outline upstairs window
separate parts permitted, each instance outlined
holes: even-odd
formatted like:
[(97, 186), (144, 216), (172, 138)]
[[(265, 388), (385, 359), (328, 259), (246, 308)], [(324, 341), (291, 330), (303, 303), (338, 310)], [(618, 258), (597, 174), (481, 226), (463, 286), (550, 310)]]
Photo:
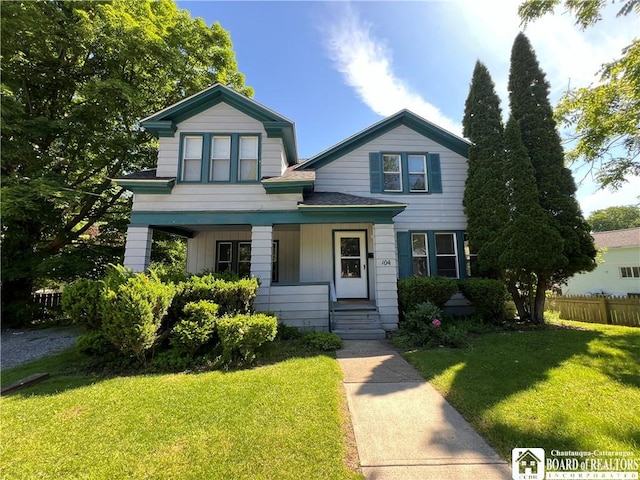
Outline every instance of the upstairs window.
[(372, 193), (392, 193), (399, 194), (430, 193), (442, 193), (442, 184), (440, 164), (440, 157), (438, 153), (407, 153), (403, 152), (397, 153), (370, 152), (369, 156), (370, 166), (370, 185)]
[(260, 175), (260, 146), (261, 136), (257, 134), (226, 134), (205, 133), (201, 134), (183, 134), (181, 148), (179, 182), (210, 182), (221, 183), (258, 182)]
[(632, 267), (620, 267), (620, 274), (622, 278), (640, 278), (640, 267), (634, 267), (636, 266)]
[(203, 136), (185, 136), (183, 142), (183, 148), (182, 177), (183, 181), (200, 181), (201, 177), (202, 156), (203, 150)]

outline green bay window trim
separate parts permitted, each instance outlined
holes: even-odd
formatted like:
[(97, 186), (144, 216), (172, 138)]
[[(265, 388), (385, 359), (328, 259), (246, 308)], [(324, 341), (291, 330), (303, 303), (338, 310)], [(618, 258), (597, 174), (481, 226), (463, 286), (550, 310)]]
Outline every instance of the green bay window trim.
[[(230, 272), (235, 273), (241, 277), (249, 277), (251, 269), (251, 241), (231, 240), (217, 240), (216, 245), (215, 270), (217, 273)], [(275, 283), (279, 280), (279, 240), (274, 240), (272, 244), (272, 272), (271, 281)]]
[(260, 178), (261, 162), (261, 133), (180, 133), (178, 183), (258, 183)]
[(442, 184), (440, 158), (439, 153), (405, 152), (370, 152), (369, 156), (370, 170), (370, 193), (382, 193), (409, 194), (420, 193), (427, 194), (442, 193)]
[(412, 276), (443, 276), (453, 278), (467, 278), (467, 265), (464, 244), (465, 231), (410, 231), (410, 232), (397, 232), (397, 241), (399, 272), (399, 277), (404, 278)]

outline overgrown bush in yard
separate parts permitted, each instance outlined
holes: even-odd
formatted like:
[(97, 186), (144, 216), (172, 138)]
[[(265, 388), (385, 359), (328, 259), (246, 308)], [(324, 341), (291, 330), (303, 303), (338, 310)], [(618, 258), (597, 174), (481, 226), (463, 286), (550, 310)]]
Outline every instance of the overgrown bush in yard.
[(343, 347), (343, 340), (339, 336), (334, 333), (328, 332), (311, 332), (304, 335), (303, 339), (306, 345), (312, 348), (324, 351), (332, 351), (337, 350)]
[(279, 340), (293, 340), (301, 338), (304, 334), (301, 330), (295, 327), (289, 326), (283, 323), (279, 323), (277, 327), (277, 333), (276, 338)]
[(214, 335), (216, 328), (217, 313), (219, 308), (217, 304), (204, 300), (197, 302), (191, 302), (187, 304), (183, 310), (183, 317), (176, 323), (171, 332), (171, 342), (177, 349), (186, 353), (191, 357), (195, 356), (197, 350), (211, 340)]
[(405, 336), (410, 343), (417, 346), (429, 348), (437, 346), (463, 347), (468, 345), (466, 329), (460, 325), (456, 325), (452, 320), (444, 318), (443, 311), (434, 304), (430, 302), (425, 302), (418, 305), (411, 311), (405, 315), (405, 319), (400, 326), (400, 334)]
[(103, 282), (95, 280), (85, 279), (79, 279), (66, 287), (63, 292), (62, 297), (62, 307), (65, 314), (76, 324), (85, 328), (90, 331), (98, 331), (101, 327), (100, 304), (105, 286)]
[(459, 288), (463, 295), (474, 305), (477, 314), (481, 316), (486, 323), (499, 323), (506, 319), (507, 315), (505, 305), (506, 302), (509, 298), (505, 284), (499, 280), (478, 278), (470, 278), (458, 281)]
[(415, 277), (404, 278), (398, 281), (398, 291), (400, 310), (405, 314), (412, 310), (419, 304), (425, 302), (430, 302), (441, 308), (458, 290), (458, 287), (455, 279), (443, 277)]
[(233, 280), (225, 280), (217, 274), (193, 275), (187, 280), (178, 284), (176, 288), (176, 294), (171, 305), (169, 313), (169, 329), (177, 322), (181, 315), (186, 304), (206, 300), (219, 305), (219, 315), (249, 314), (253, 309), (253, 302), (256, 296), (259, 284), (256, 278)]
[(139, 273), (131, 276), (123, 283), (118, 285), (105, 283), (106, 287), (101, 302), (102, 332), (122, 353), (133, 356), (140, 360), (144, 360), (145, 352), (152, 347), (156, 340), (161, 321), (167, 311), (175, 292), (173, 284), (163, 284), (157, 277)]
[(220, 318), (217, 322), (217, 329), (222, 348), (222, 364), (227, 365), (249, 365), (254, 362), (258, 348), (266, 342), (271, 341), (275, 338), (277, 331), (277, 318), (260, 313), (251, 315), (243, 314)]

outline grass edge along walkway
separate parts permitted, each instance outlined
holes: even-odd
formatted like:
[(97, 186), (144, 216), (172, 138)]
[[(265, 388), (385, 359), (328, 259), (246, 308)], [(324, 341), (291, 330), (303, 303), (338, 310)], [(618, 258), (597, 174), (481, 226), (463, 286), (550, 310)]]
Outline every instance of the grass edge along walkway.
[(546, 330), (484, 334), (473, 339), (469, 349), (440, 349), (405, 351), (405, 357), (472, 425), (505, 460), (510, 461), (511, 450), (516, 447), (538, 447), (548, 449), (579, 451), (607, 450), (612, 451), (633, 451), (640, 457), (640, 329), (635, 328), (556, 321)]
[(15, 376), (27, 376), (31, 369), (61, 371), (46, 382), (1, 398), (0, 471), (3, 479), (54, 478), (254, 479), (363, 479), (345, 466), (346, 447), (343, 433), (346, 426), (341, 370), (335, 359), (324, 355), (289, 359), (274, 364), (242, 371), (145, 375), (104, 378), (64, 371), (65, 357), (77, 360), (77, 355), (72, 350), (2, 372), (3, 384)]

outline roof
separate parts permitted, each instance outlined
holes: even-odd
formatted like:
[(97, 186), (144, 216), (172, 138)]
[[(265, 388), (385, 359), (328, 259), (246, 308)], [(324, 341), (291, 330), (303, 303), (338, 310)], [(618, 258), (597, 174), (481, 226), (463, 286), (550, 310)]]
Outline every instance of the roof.
[(304, 195), (303, 205), (308, 206), (383, 206), (402, 207), (406, 206), (405, 204), (368, 197), (363, 197), (336, 192), (311, 192)]
[(175, 177), (157, 177), (156, 175), (157, 169), (147, 169), (140, 171), (131, 173), (117, 178), (117, 180), (123, 179), (128, 180), (168, 180), (175, 179)]
[(436, 125), (408, 110), (404, 109), (393, 115), (384, 119), (311, 158), (295, 167), (297, 169), (302, 170), (313, 167), (319, 168), (365, 144), (385, 133), (399, 126), (404, 125), (451, 150), (467, 158), (470, 142)]
[(225, 103), (253, 118), (263, 123), (264, 128), (269, 138), (282, 138), (288, 165), (294, 165), (298, 162), (294, 122), (253, 100), (220, 83), (216, 84), (180, 101), (142, 120), (141, 125), (148, 131), (158, 137), (164, 136), (173, 137), (177, 129), (176, 124), (220, 103)]
[(636, 246), (640, 246), (640, 227), (634, 228), (592, 233), (597, 248), (601, 248), (605, 247), (610, 248)]
[(298, 171), (294, 167), (290, 167), (285, 170), (283, 175), (279, 177), (270, 177), (262, 179), (262, 183), (287, 182), (309, 181), (311, 182), (315, 181), (315, 170)]

